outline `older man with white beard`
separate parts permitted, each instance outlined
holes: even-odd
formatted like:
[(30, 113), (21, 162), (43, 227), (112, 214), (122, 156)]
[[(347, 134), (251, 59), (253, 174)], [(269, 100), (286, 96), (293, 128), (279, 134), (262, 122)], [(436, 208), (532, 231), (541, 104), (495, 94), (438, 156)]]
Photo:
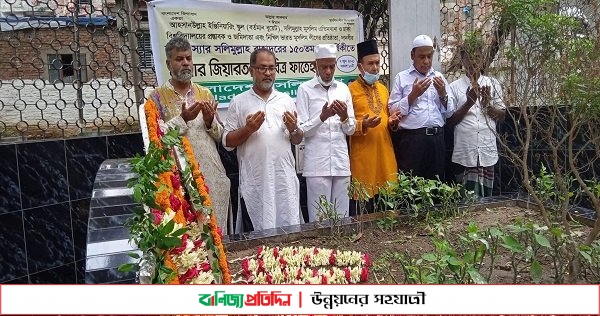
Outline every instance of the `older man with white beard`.
[(240, 181), (239, 191), (241, 196), (240, 207), (246, 208), (248, 212), (241, 212), (243, 220), (243, 231), (260, 230), (284, 226), (299, 224), (300, 220), (299, 191), (299, 183), (295, 170), (295, 163), (290, 144), (300, 144), (304, 134), (298, 126), (296, 107), (291, 97), (272, 88), (276, 74), (276, 59), (274, 53), (267, 49), (259, 48), (250, 55), (250, 72), (254, 83), (251, 89), (234, 97), (230, 103), (223, 138), (223, 145), (231, 151), (236, 146), (239, 165)]
[(218, 154), (217, 145), (223, 135), (223, 128), (218, 119), (217, 104), (211, 92), (206, 88), (191, 82), (193, 71), (193, 63), (191, 46), (187, 39), (180, 37), (174, 37), (164, 46), (167, 58), (166, 63), (171, 75), (170, 79), (151, 93), (149, 97), (154, 101), (160, 113), (160, 120), (170, 127), (178, 127), (181, 134), (186, 135), (190, 142), (209, 189), (218, 224), (225, 232), (227, 228), (227, 220), (230, 209), (230, 181), (227, 177), (225, 169)]
[(323, 216), (320, 203), (322, 195), (328, 203), (334, 206), (339, 217), (345, 217), (349, 215), (349, 200), (348, 189), (350, 182), (350, 162), (346, 137), (354, 134), (356, 127), (351, 94), (347, 85), (340, 81), (334, 79), (334, 75), (337, 63), (337, 48), (335, 44), (321, 44), (314, 47), (315, 57), (315, 77), (301, 84), (298, 90), (296, 102), (302, 130), (305, 134), (305, 142), (303, 175), (306, 179), (309, 222), (318, 221), (319, 215)]

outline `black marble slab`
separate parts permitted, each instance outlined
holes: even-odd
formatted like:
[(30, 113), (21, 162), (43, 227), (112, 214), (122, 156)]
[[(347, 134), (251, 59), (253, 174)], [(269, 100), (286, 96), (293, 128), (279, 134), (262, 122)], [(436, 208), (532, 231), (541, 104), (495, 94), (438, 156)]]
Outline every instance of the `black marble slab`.
[(27, 259), (30, 274), (64, 265), (75, 261), (74, 254), (74, 247), (73, 243), (70, 202), (66, 202), (52, 205), (29, 209), (23, 211), (27, 252)]
[(65, 202), (69, 200), (69, 188), (67, 174), (65, 155), (65, 141), (49, 141), (47, 142), (25, 143), (17, 144), (18, 164), (22, 204), (23, 209), (31, 208)]
[(88, 199), (72, 200), (70, 203), (73, 237), (74, 248), (75, 256), (75, 260), (80, 260), (85, 259), (86, 250), (87, 244), (87, 240), (88, 222), (90, 210), (90, 198), (86, 198)]
[(76, 273), (75, 262), (67, 264), (47, 270), (36, 273), (30, 275), (29, 279), (31, 284), (76, 284)]
[(70, 200), (77, 200), (91, 197), (96, 172), (102, 162), (108, 158), (107, 147), (107, 141), (105, 137), (95, 137), (91, 138), (74, 139), (66, 140), (66, 158), (68, 175)]
[(25, 243), (25, 235), (23, 223), (23, 211), (18, 211), (0, 215), (0, 283), (10, 282), (13, 280), (27, 276), (27, 263)]
[(0, 214), (1, 214), (22, 210), (18, 171), (17, 154), (17, 147), (13, 143), (8, 145), (0, 145)]
[(143, 142), (142, 138), (141, 133), (133, 133), (131, 134), (124, 134), (111, 136), (107, 136), (107, 140), (108, 156), (109, 159), (126, 158), (133, 157), (137, 154), (144, 154), (143, 146)]

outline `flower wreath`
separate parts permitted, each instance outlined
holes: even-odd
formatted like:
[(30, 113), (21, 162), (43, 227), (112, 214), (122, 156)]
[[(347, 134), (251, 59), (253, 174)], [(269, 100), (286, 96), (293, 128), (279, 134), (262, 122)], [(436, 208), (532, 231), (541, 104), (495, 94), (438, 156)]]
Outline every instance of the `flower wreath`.
[(211, 208), (212, 203), (209, 195), (209, 191), (194, 155), (190, 142), (185, 136), (166, 134), (159, 126), (160, 115), (153, 100), (148, 98), (144, 106), (150, 143), (159, 148), (169, 148), (169, 153), (175, 163), (171, 167), (171, 169), (158, 175), (158, 180), (155, 184), (156, 188), (154, 204), (159, 207), (150, 210), (155, 228), (166, 230), (166, 238), (179, 238), (179, 242), (172, 242), (164, 254), (164, 266), (174, 272), (174, 277), (166, 277), (163, 283), (176, 284), (204, 284), (221, 282), (226, 285), (232, 282), (221, 238), (222, 234)]

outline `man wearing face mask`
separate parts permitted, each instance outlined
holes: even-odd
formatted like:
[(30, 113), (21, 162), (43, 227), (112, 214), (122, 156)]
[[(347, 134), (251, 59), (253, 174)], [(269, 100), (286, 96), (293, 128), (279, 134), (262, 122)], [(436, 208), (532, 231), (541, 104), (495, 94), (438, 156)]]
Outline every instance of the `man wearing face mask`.
[(445, 180), (445, 152), (444, 129), (445, 119), (455, 110), (451, 99), (448, 99), (449, 90), (447, 81), (442, 74), (432, 68), (434, 52), (432, 39), (426, 35), (419, 35), (414, 39), (411, 52), (412, 66), (396, 75), (389, 102), (390, 110), (399, 110), (402, 118), (398, 125), (399, 131), (393, 134), (394, 148), (399, 169), (427, 179), (436, 179)]
[[(381, 59), (378, 49), (376, 40), (372, 39), (358, 44), (357, 48), (359, 77), (348, 86), (352, 96), (353, 106), (357, 120), (356, 130), (350, 138), (350, 161), (351, 173), (354, 181), (358, 182), (359, 188), (364, 188), (370, 199), (367, 208), (368, 213), (374, 211), (376, 207), (375, 203), (379, 188), (385, 186), (388, 181), (394, 181), (397, 176), (397, 166), (390, 134), (388, 128), (396, 126), (399, 121), (399, 111), (390, 112), (387, 105), (389, 96), (387, 88), (378, 81)], [(350, 215), (356, 215), (357, 201), (351, 199)]]
[(162, 128), (169, 127), (178, 127), (181, 134), (186, 135), (191, 144), (209, 189), (218, 224), (225, 233), (227, 230), (227, 220), (230, 209), (230, 181), (227, 176), (217, 150), (217, 145), (220, 141), (223, 133), (223, 127), (218, 118), (217, 105), (213, 96), (208, 89), (192, 82), (193, 68), (192, 52), (190, 43), (184, 37), (174, 37), (164, 46), (167, 58), (166, 63), (171, 75), (170, 80), (152, 92), (149, 97), (153, 100), (159, 110)]
[(321, 196), (325, 196), (326, 201), (334, 205), (340, 217), (348, 216), (349, 206), (348, 188), (350, 181), (350, 165), (346, 135), (352, 135), (355, 131), (356, 125), (350, 92), (347, 85), (334, 79), (337, 49), (335, 44), (323, 44), (314, 46), (316, 77), (300, 85), (298, 90), (296, 102), (300, 126), (304, 133), (305, 146), (303, 174), (306, 178), (309, 221), (318, 220), (319, 212), (318, 204)]

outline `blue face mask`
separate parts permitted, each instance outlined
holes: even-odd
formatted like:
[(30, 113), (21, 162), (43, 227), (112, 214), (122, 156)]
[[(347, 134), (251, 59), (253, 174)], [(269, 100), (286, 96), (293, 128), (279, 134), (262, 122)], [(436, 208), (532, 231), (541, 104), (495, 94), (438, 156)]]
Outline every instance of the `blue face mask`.
[(375, 74), (372, 74), (365, 71), (363, 75), (363, 79), (370, 85), (374, 84), (378, 79), (379, 79), (380, 75), (379, 73)]

